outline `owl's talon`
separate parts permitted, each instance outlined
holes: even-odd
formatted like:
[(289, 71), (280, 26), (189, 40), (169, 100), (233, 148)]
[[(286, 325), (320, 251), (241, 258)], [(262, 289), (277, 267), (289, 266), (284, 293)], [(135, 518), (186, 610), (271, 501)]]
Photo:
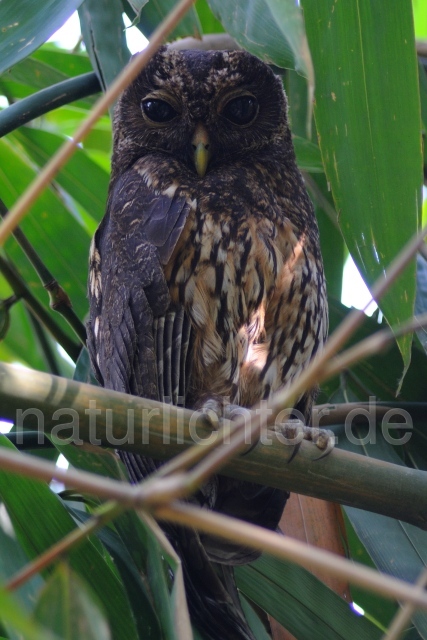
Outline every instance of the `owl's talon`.
[(281, 434), (285, 439), (287, 444), (294, 447), (294, 450), (289, 458), (288, 463), (292, 461), (299, 450), (302, 440), (312, 441), (322, 452), (320, 456), (314, 459), (316, 461), (326, 457), (333, 449), (335, 445), (335, 436), (333, 432), (329, 430), (305, 426), (300, 420), (291, 420), (282, 425)]
[(287, 463), (290, 464), (297, 454), (300, 448), (301, 444), (301, 442), (297, 443), (299, 444), (294, 445), (294, 449)]
[(312, 461), (317, 461), (322, 459), (329, 455), (333, 449), (335, 445), (335, 436), (333, 432), (329, 430), (325, 429), (321, 429), (316, 427), (304, 427), (305, 432), (304, 435), (304, 439), (310, 440), (321, 450), (322, 454)]

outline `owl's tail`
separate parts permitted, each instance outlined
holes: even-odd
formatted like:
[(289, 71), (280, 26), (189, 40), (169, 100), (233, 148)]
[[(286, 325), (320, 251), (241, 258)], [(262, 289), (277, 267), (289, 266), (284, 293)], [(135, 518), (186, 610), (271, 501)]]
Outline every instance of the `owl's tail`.
[(214, 563), (210, 561), (196, 531), (175, 527), (170, 538), (182, 560), (187, 600), (191, 619), (206, 640), (256, 640), (246, 621), (241, 605), (239, 595), (234, 577), (234, 570), (232, 566)]
[[(233, 566), (217, 563), (210, 560), (198, 533), (194, 530), (164, 523), (162, 527), (180, 558), (182, 563), (187, 601), (191, 619), (194, 624), (203, 635), (204, 640), (256, 640), (247, 623), (242, 609), (236, 584), (234, 578)], [(152, 459), (120, 451), (120, 457), (128, 469), (132, 482), (139, 482), (152, 473), (157, 469), (157, 464)]]

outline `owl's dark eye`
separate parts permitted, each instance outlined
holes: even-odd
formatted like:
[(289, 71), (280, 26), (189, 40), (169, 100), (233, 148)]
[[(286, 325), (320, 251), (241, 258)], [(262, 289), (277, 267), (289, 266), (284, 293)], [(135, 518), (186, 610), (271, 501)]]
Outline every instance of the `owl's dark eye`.
[(234, 124), (239, 125), (246, 125), (251, 123), (255, 118), (258, 112), (258, 102), (254, 96), (244, 95), (231, 99), (225, 106), (222, 112), (223, 115)]
[(142, 101), (142, 109), (147, 118), (152, 121), (158, 123), (165, 123), (170, 121), (174, 119), (177, 115), (176, 110), (167, 102), (163, 100), (159, 99), (149, 99)]

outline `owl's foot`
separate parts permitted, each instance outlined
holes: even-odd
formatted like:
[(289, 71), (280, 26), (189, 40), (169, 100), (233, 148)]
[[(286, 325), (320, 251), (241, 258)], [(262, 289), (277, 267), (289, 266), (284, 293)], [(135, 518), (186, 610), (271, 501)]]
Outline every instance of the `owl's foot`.
[[(292, 461), (297, 453), (303, 440), (311, 441), (317, 446), (321, 453), (314, 461), (320, 460), (330, 454), (335, 445), (335, 434), (330, 430), (307, 426), (297, 419), (286, 420), (280, 427), (281, 440), (287, 445), (295, 447), (288, 462)], [(199, 408), (199, 411), (208, 417), (215, 431), (226, 421), (236, 422), (244, 416), (246, 425), (250, 427), (251, 419), (251, 412), (249, 409), (236, 404), (223, 403), (219, 397), (214, 396), (205, 399)], [(244, 456), (255, 447), (259, 440), (258, 436), (251, 442), (252, 435), (249, 427), (247, 434), (248, 437), (247, 442), (248, 447), (243, 453)]]
[(294, 446), (294, 450), (288, 462), (291, 462), (299, 450), (302, 440), (312, 441), (322, 453), (314, 460), (316, 461), (322, 459), (331, 453), (335, 445), (335, 435), (332, 431), (315, 427), (310, 427), (305, 425), (299, 420), (289, 420), (281, 426), (281, 435), (288, 441), (287, 444)]
[(245, 444), (247, 445), (242, 453), (244, 455), (253, 449), (259, 441), (259, 436), (252, 436), (251, 429), (252, 413), (249, 409), (236, 404), (232, 404), (228, 402), (224, 402), (222, 398), (218, 396), (211, 396), (205, 398), (194, 407), (209, 420), (213, 431), (217, 431), (221, 428), (223, 429), (224, 441), (227, 442), (229, 437), (229, 431), (232, 427), (232, 423), (243, 419), (245, 434)]

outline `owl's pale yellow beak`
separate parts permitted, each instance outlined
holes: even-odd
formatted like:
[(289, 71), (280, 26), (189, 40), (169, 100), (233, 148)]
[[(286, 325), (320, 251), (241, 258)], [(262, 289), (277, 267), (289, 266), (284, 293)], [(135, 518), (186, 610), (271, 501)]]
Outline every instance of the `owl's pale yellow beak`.
[(208, 132), (202, 123), (198, 123), (194, 132), (191, 142), (194, 154), (194, 162), (197, 173), (201, 177), (205, 176), (210, 157), (210, 144)]

